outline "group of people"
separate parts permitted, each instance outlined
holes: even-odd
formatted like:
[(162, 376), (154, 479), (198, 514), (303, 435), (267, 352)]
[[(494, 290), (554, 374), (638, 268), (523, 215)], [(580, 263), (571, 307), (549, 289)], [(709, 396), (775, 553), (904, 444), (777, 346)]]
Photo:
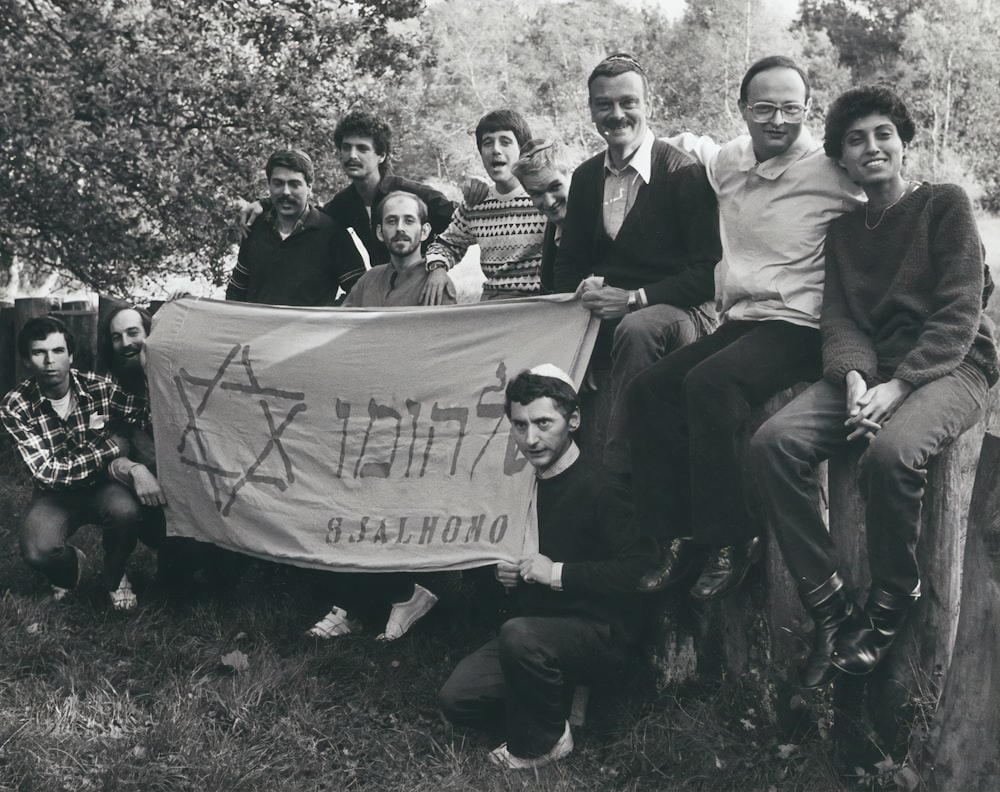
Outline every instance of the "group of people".
[[(585, 460), (573, 438), (580, 425), (581, 385), (544, 360), (508, 383), (505, 405), (514, 442), (535, 470), (539, 552), (514, 564), (497, 564), (496, 580), (518, 594), (522, 614), (505, 622), (498, 637), (459, 663), (439, 695), (444, 714), (463, 727), (499, 723), (506, 739), (489, 757), (508, 769), (538, 768), (572, 751), (567, 691), (616, 672), (639, 633), (639, 596), (684, 583), (696, 599), (722, 598), (738, 588), (763, 551), (763, 529), (751, 516), (739, 438), (752, 409), (795, 383), (813, 383), (754, 432), (749, 448), (764, 514), (815, 625), (813, 648), (801, 675), (804, 687), (824, 686), (838, 673), (867, 674), (883, 659), (921, 590), (915, 553), (928, 460), (978, 419), (998, 372), (994, 330), (984, 311), (992, 286), (970, 201), (959, 186), (910, 181), (904, 174), (904, 153), (917, 132), (905, 103), (888, 86), (851, 88), (829, 105), (822, 144), (805, 126), (812, 100), (808, 76), (793, 60), (777, 55), (753, 63), (741, 82), (738, 104), (748, 133), (724, 144), (690, 134), (659, 140), (648, 126), (649, 85), (641, 64), (625, 53), (602, 59), (587, 79), (591, 117), (607, 148), (570, 171), (557, 140), (533, 139), (522, 115), (504, 108), (480, 118), (474, 135), (490, 184), (467, 191), (458, 207), (426, 185), (390, 174), (391, 133), (384, 121), (367, 112), (348, 113), (335, 130), (335, 145), (350, 184), (319, 210), (312, 205), (313, 165), (303, 151), (277, 150), (265, 165), (270, 195), (243, 212), (244, 237), (226, 299), (288, 305), (367, 307), (446, 304), (456, 299), (448, 272), (473, 244), (479, 245), (486, 300), (573, 291), (602, 324), (590, 367), (606, 369), (611, 404), (603, 460)], [(20, 331), (17, 348), (32, 375), (3, 399), (0, 416), (33, 476), (36, 489), (20, 532), (23, 557), (63, 592), (77, 585), (85, 559), (66, 539), (83, 520), (104, 527), (105, 580), (116, 608), (135, 606), (124, 563), (138, 536), (166, 550), (160, 490), (143, 431), (149, 424), (140, 360), (149, 317), (129, 308), (110, 317), (114, 380), (72, 370), (73, 336), (54, 318), (33, 319)], [(848, 599), (822, 513), (812, 469), (850, 444), (866, 444), (859, 481), (865, 500), (871, 588), (864, 608)], [(436, 603), (432, 581), (406, 579), (407, 598), (393, 604), (384, 637), (397, 638)], [(336, 606), (310, 630), (320, 638), (351, 630), (346, 609)]]

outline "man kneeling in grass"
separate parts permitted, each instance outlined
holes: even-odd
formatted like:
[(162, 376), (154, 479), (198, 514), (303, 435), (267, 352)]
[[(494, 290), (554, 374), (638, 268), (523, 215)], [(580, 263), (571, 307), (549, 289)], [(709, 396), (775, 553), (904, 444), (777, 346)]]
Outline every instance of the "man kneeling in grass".
[(507, 620), (497, 637), (460, 662), (438, 695), (440, 704), (449, 720), (461, 726), (487, 726), (503, 718), (507, 740), (489, 754), (492, 762), (509, 769), (533, 769), (567, 756), (574, 746), (567, 715), (574, 685), (598, 683), (619, 672), (639, 625), (639, 604), (633, 592), (654, 548), (652, 539), (639, 534), (626, 494), (582, 456), (571, 435), (580, 425), (579, 397), (569, 376), (547, 363), (520, 374), (507, 386), (505, 406), (516, 445), (535, 469), (539, 551), (516, 564), (498, 563), (497, 580), (517, 595), (523, 615)]
[(130, 488), (108, 479), (104, 468), (114, 459), (128, 455), (130, 445), (124, 434), (130, 428), (144, 428), (148, 414), (145, 400), (131, 396), (109, 378), (73, 369), (74, 336), (58, 318), (37, 316), (27, 321), (17, 337), (17, 350), (30, 376), (8, 393), (0, 404), (0, 422), (13, 440), (33, 479), (34, 491), (21, 525), (20, 544), (25, 563), (46, 575), (57, 599), (62, 599), (81, 579), (85, 558), (81, 550), (65, 541), (84, 523), (100, 524), (103, 532), (104, 563), (103, 578), (115, 610), (130, 610), (137, 604), (125, 571), (127, 558), (136, 545), (142, 517), (141, 504)]

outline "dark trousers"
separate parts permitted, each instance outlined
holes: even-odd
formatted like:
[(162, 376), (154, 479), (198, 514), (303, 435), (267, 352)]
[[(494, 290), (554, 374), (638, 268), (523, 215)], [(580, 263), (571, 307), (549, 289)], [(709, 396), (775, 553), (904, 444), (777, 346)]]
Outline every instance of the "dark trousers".
[(817, 329), (779, 321), (727, 321), (710, 335), (676, 351), (637, 376), (628, 392), (628, 413), (634, 494), (641, 527), (664, 544), (675, 538), (693, 537), (696, 542), (717, 546), (737, 544), (750, 539), (757, 530), (749, 517), (737, 438), (751, 410), (776, 393), (798, 382), (816, 380), (821, 374), (820, 334)]
[[(988, 387), (983, 373), (973, 365), (964, 363), (956, 370), (913, 391), (869, 443), (860, 463), (859, 484), (866, 506), (866, 535), (872, 586), (903, 596), (912, 593), (919, 579), (915, 550), (918, 539), (928, 460), (979, 419), (986, 403)], [(751, 440), (751, 455), (759, 479), (765, 511), (793, 577), (801, 587), (816, 588), (838, 569), (835, 544), (820, 514), (813, 468), (846, 446), (846, 386), (820, 380), (762, 425)]]
[(545, 754), (554, 746), (564, 731), (572, 688), (577, 683), (598, 682), (621, 670), (625, 652), (612, 641), (609, 626), (580, 617), (548, 617), (516, 617), (503, 624), (499, 636), (462, 660), (455, 669), (439, 693), (439, 704), (450, 722), (460, 726), (483, 727), (504, 719), (509, 752), (520, 757), (533, 757)]
[(78, 575), (76, 554), (65, 542), (81, 525), (91, 523), (101, 526), (104, 552), (103, 582), (110, 592), (117, 588), (124, 573), (128, 556), (136, 546), (142, 518), (142, 507), (130, 489), (116, 482), (107, 482), (83, 488), (52, 491), (36, 489), (24, 517), (20, 535), (21, 554), (28, 565), (46, 575), (52, 584), (64, 588), (75, 587)]

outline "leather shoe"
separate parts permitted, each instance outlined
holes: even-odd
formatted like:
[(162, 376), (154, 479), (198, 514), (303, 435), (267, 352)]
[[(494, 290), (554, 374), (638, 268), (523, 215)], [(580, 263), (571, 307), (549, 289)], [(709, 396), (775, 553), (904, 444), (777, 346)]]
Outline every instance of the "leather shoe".
[(724, 546), (710, 557), (703, 570), (690, 592), (692, 597), (703, 600), (720, 598), (730, 593), (740, 586), (752, 565), (762, 557), (763, 543), (761, 537), (754, 537), (743, 546)]
[(688, 539), (673, 539), (663, 552), (660, 563), (651, 571), (642, 577), (639, 582), (637, 588), (641, 593), (655, 593), (683, 579), (692, 573), (697, 562), (697, 554), (693, 547), (693, 543)]

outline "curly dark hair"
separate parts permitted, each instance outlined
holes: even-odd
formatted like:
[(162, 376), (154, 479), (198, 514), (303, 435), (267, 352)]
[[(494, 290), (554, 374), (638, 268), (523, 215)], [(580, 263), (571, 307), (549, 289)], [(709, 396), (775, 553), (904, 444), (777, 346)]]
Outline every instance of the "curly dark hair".
[(505, 394), (505, 413), (509, 419), (512, 403), (527, 405), (539, 398), (547, 397), (551, 399), (562, 416), (567, 419), (579, 408), (579, 399), (576, 393), (568, 384), (556, 378), (535, 374), (526, 370), (518, 374), (507, 386)]
[(850, 89), (838, 96), (829, 109), (826, 119), (824, 137), (824, 150), (827, 156), (838, 161), (843, 155), (844, 136), (852, 123), (861, 118), (875, 114), (885, 115), (892, 121), (903, 144), (909, 144), (915, 136), (916, 128), (908, 107), (892, 88), (884, 84), (870, 84)]
[(343, 116), (339, 121), (334, 131), (334, 144), (339, 150), (345, 137), (349, 135), (372, 138), (375, 153), (386, 158), (378, 169), (384, 174), (388, 171), (392, 150), (392, 131), (389, 123), (376, 114), (367, 111), (355, 110)]

